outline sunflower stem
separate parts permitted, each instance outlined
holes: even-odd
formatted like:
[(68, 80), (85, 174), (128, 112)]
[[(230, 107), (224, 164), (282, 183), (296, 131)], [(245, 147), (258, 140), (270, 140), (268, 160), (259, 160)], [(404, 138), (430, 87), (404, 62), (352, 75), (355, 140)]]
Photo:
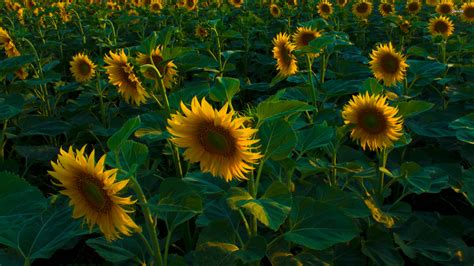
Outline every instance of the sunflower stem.
[(441, 44), (442, 59), (442, 63), (445, 64), (446, 64), (446, 49), (447, 39), (445, 38), (443, 38), (443, 40)]
[[(386, 168), (386, 165), (388, 157), (388, 152), (386, 148), (383, 148), (380, 155), (379, 162), (380, 168)], [(384, 172), (379, 170), (380, 174), (379, 183), (379, 191), (382, 199), (383, 199), (384, 187)]]
[(163, 265), (166, 266), (168, 265), (168, 257), (170, 242), (173, 231), (172, 227), (171, 229), (168, 229), (168, 233), (165, 242), (164, 258), (164, 262)]
[(105, 109), (103, 98), (103, 91), (101, 86), (100, 77), (100, 73), (97, 73), (97, 85), (96, 87), (99, 98), (99, 105), (102, 122), (104, 126), (107, 126), (107, 121)]
[(308, 76), (311, 87), (311, 95), (313, 104), (315, 108), (314, 117), (316, 114), (318, 109), (317, 106), (317, 90), (315, 86), (314, 87), (313, 76), (312, 65), (312, 61), (309, 55), (306, 55), (308, 71)]
[[(240, 209), (238, 210), (243, 222), (248, 235), (248, 237), (251, 237), (252, 236), (252, 232), (250, 228), (249, 224), (242, 210)], [(238, 234), (237, 231), (236, 233)]]
[(5, 138), (5, 133), (7, 128), (8, 120), (7, 118), (4, 122), (2, 132), (1, 130), (0, 137), (1, 144), (0, 149), (0, 162), (3, 162), (4, 160), (4, 148), (6, 144), (7, 140), (7, 138)]

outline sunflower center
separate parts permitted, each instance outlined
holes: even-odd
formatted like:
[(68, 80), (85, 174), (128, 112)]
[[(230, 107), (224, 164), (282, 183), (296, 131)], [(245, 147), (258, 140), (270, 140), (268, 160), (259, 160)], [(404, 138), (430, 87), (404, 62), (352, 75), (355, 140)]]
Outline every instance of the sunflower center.
[(391, 54), (384, 54), (380, 59), (380, 65), (384, 72), (391, 74), (394, 74), (398, 72), (400, 63), (399, 58)]
[(206, 151), (228, 157), (232, 155), (235, 151), (235, 144), (236, 146), (235, 140), (228, 130), (221, 127), (214, 126), (213, 124), (208, 123), (202, 128), (202, 132), (199, 138), (200, 143)]
[(325, 4), (322, 4), (321, 6), (321, 10), (322, 12), (328, 14), (326, 13), (330, 13), (331, 10), (330, 9), (329, 5)]
[(446, 4), (441, 4), (439, 9), (440, 13), (444, 14), (448, 14), (452, 12), (451, 7), (450, 5)]
[(279, 10), (278, 7), (274, 7), (276, 6), (272, 7), (272, 11), (271, 9), (272, 14), (276, 15), (279, 14)]
[(468, 7), (463, 11), (465, 12), (463, 12), (466, 17), (469, 18), (474, 18), (474, 7)]
[(160, 5), (157, 3), (153, 3), (151, 6), (151, 10), (155, 11), (160, 10)]
[(83, 61), (85, 62), (81, 62), (79, 66), (79, 71), (80, 71), (82, 75), (87, 75), (89, 74), (91, 69), (90, 65), (87, 62)]
[(194, 5), (194, 0), (187, 0), (186, 3), (188, 7), (193, 7)]
[(312, 33), (303, 33), (301, 36), (301, 40), (305, 47), (306, 46), (310, 43), (308, 42), (310, 42), (316, 38), (316, 36)]
[(418, 3), (416, 2), (411, 2), (413, 3), (409, 3), (408, 8), (409, 11), (414, 12), (418, 10)]
[(364, 2), (360, 3), (359, 3), (356, 8), (357, 12), (360, 13), (365, 13), (368, 9), (368, 4)]
[(390, 13), (394, 10), (392, 10), (392, 6), (389, 4), (384, 4), (383, 7), (384, 12), (386, 13)]
[(107, 211), (110, 204), (110, 199), (102, 188), (102, 184), (100, 182), (90, 178), (86, 177), (87, 178), (83, 178), (79, 184), (79, 190), (91, 207), (93, 207), (96, 211), (103, 212)]
[(439, 33), (444, 33), (448, 31), (448, 25), (443, 21), (437, 21), (434, 26), (434, 30)]
[(368, 109), (364, 110), (363, 109), (360, 113), (358, 117), (358, 124), (362, 129), (368, 133), (373, 135), (378, 134), (384, 131), (386, 127), (386, 120), (384, 116), (379, 110), (371, 108)]

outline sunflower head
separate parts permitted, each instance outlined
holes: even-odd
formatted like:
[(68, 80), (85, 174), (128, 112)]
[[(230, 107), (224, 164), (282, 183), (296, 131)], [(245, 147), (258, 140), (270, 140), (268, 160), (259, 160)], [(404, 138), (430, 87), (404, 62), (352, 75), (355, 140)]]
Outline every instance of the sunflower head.
[(297, 61), (293, 53), (295, 49), (295, 45), (290, 42), (288, 34), (284, 33), (279, 33), (273, 40), (273, 44), (274, 46), (272, 52), (273, 52), (273, 56), (277, 61), (277, 69), (280, 75), (285, 76), (289, 76), (297, 73), (298, 69), (297, 65)]
[(198, 4), (198, 0), (185, 0), (184, 3), (184, 7), (189, 11), (191, 11), (196, 9)]
[(447, 39), (453, 33), (454, 29), (454, 25), (450, 18), (443, 16), (438, 16), (440, 17), (431, 18), (429, 21), (429, 30), (433, 37), (434, 36), (440, 35)]
[(317, 4), (318, 13), (320, 16), (326, 19), (333, 13), (333, 8), (331, 3), (327, 0), (322, 0)]
[(375, 50), (373, 50), (370, 56), (371, 60), (369, 63), (371, 69), (374, 74), (375, 78), (383, 81), (386, 86), (390, 86), (396, 84), (397, 81), (402, 81), (405, 77), (406, 70), (408, 66), (406, 63), (406, 58), (400, 53), (396, 51), (393, 47), (391, 43), (379, 45)]
[(1, 27), (0, 28), (0, 48), (2, 48), (4, 49), (7, 56), (8, 57), (13, 57), (18, 56), (21, 54), (20, 53), (17, 49), (13, 41), (7, 31)]
[[(171, 88), (176, 78), (177, 73), (176, 66), (171, 60), (165, 64), (160, 63), (164, 60), (162, 54), (163, 51), (161, 46), (157, 46), (151, 53), (151, 55), (139, 53), (137, 58), (137, 62), (141, 65), (150, 64), (155, 66), (163, 77), (163, 81), (166, 88)], [(154, 80), (159, 78), (158, 74), (152, 69), (148, 69), (143, 73), (146, 78)]]
[(184, 148), (184, 157), (192, 163), (200, 162), (201, 171), (210, 173), (215, 176), (222, 176), (226, 181), (247, 179), (245, 175), (253, 169), (253, 165), (263, 156), (258, 153), (251, 150), (252, 145), (260, 141), (252, 138), (257, 130), (250, 128), (245, 128), (244, 123), (249, 119), (245, 117), (234, 118), (235, 112), (229, 109), (227, 104), (219, 110), (215, 109), (203, 98), (200, 103), (194, 96), (190, 109), (181, 102), (181, 109), (182, 113), (173, 114), (169, 120), (167, 130), (172, 136), (171, 141), (179, 147)]
[(379, 11), (381, 15), (385, 17), (386, 16), (393, 15), (395, 11), (395, 7), (394, 4), (386, 2), (381, 2), (379, 6)]
[(464, 22), (473, 23), (474, 23), (474, 2), (466, 2), (461, 6), (462, 12), (461, 18)]
[(128, 208), (124, 209), (123, 205), (133, 205), (136, 201), (132, 201), (130, 197), (121, 197), (117, 195), (127, 184), (129, 180), (124, 180), (119, 182), (115, 182), (118, 169), (104, 170), (105, 156), (104, 154), (96, 164), (95, 157), (95, 153), (93, 150), (89, 155), (85, 154), (85, 146), (80, 150), (74, 150), (71, 146), (67, 152), (61, 149), (56, 162), (51, 162), (53, 170), (47, 172), (56, 180), (52, 183), (64, 189), (59, 192), (69, 197), (70, 203), (73, 207), (73, 218), (79, 218), (83, 216), (90, 229), (97, 224), (107, 240), (110, 241), (119, 238), (123, 235), (130, 236), (133, 231), (139, 232), (140, 228), (132, 219), (128, 214), (133, 211)]
[(195, 36), (201, 39), (206, 39), (204, 38), (208, 37), (209, 33), (207, 29), (203, 26), (201, 25), (197, 25), (195, 29)]
[(82, 53), (79, 53), (74, 56), (73, 57), (71, 62), (70, 60), (70, 70), (74, 77), (77, 82), (85, 82), (89, 81), (94, 77), (96, 65), (90, 60), (88, 56)]
[(449, 15), (453, 13), (454, 11), (454, 3), (450, 0), (441, 0), (441, 1), (436, 7), (436, 12), (441, 15)]
[(351, 138), (360, 143), (363, 149), (367, 147), (371, 150), (379, 150), (393, 146), (393, 142), (399, 139), (402, 135), (402, 130), (403, 120), (399, 115), (397, 118), (398, 108), (390, 107), (386, 102), (386, 97), (381, 95), (370, 95), (367, 91), (366, 94), (355, 95), (343, 108), (342, 115), (344, 123), (353, 127), (351, 131)]
[(352, 10), (353, 14), (360, 19), (366, 19), (372, 12), (373, 7), (371, 2), (361, 1), (363, 2), (358, 2), (353, 5)]
[(154, 2), (149, 5), (149, 8), (151, 12), (156, 13), (160, 12), (163, 7), (161, 1), (157, 2)]
[(140, 81), (133, 71), (133, 67), (128, 62), (128, 57), (122, 49), (120, 53), (114, 53), (110, 51), (110, 56), (105, 55), (104, 60), (107, 65), (105, 67), (110, 83), (118, 87), (119, 92), (125, 100), (125, 101), (129, 103), (133, 102), (137, 105), (139, 105), (146, 102), (146, 100), (149, 96), (143, 87)]
[(229, 0), (229, 3), (233, 6), (237, 8), (239, 8), (243, 5), (244, 1), (245, 0)]
[(270, 7), (270, 14), (274, 17), (278, 17), (282, 14), (281, 13), (279, 6), (275, 4), (271, 4)]
[(346, 6), (348, 2), (348, 0), (336, 0), (337, 4), (342, 8)]
[(406, 8), (408, 12), (412, 14), (416, 14), (421, 10), (422, 4), (417, 0), (413, 0), (408, 2), (407, 3)]
[(408, 33), (410, 31), (411, 25), (410, 21), (407, 20), (402, 18), (399, 23), (399, 27), (402, 32), (404, 33)]

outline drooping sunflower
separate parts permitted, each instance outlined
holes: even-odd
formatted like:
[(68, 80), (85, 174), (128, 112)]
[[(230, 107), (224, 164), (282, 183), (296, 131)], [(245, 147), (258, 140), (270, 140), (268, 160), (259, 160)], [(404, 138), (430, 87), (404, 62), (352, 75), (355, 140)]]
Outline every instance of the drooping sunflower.
[(370, 150), (378, 150), (393, 146), (393, 142), (399, 139), (402, 135), (403, 120), (401, 116), (396, 116), (399, 109), (389, 106), (386, 102), (386, 97), (381, 95), (371, 95), (367, 92), (364, 94), (354, 95), (352, 99), (343, 107), (342, 115), (345, 124), (353, 126), (350, 136), (361, 145), (364, 150), (367, 146)]
[(436, 12), (441, 15), (451, 15), (454, 11), (454, 3), (450, 0), (441, 0), (441, 1), (436, 7)]
[(288, 34), (284, 33), (279, 33), (272, 41), (274, 46), (272, 52), (273, 52), (273, 56), (277, 61), (277, 69), (280, 75), (285, 76), (289, 76), (297, 73), (298, 70), (296, 57), (292, 54), (295, 49), (295, 45), (290, 42)]
[(2, 48), (4, 49), (7, 56), (8, 57), (12, 57), (19, 56), (20, 54), (15, 45), (9, 34), (6, 30), (1, 27), (0, 28), (0, 48)]
[(331, 3), (327, 0), (322, 0), (317, 4), (318, 13), (320, 16), (326, 19), (333, 13), (333, 8)]
[(185, 4), (184, 7), (189, 11), (195, 10), (196, 9), (198, 4), (198, 0), (185, 0)]
[(228, 0), (231, 5), (237, 8), (239, 8), (243, 5), (244, 1), (245, 0)]
[(426, 4), (429, 6), (437, 6), (439, 2), (439, 0), (426, 0)]
[(348, 2), (348, 0), (336, 0), (337, 4), (342, 8), (346, 6)]
[(441, 16), (433, 18), (432, 17), (429, 21), (429, 30), (433, 37), (434, 36), (441, 35), (445, 38), (448, 38), (453, 33), (454, 29), (454, 25), (452, 21), (451, 21), (449, 17)]
[(465, 2), (461, 7), (462, 13), (461, 18), (464, 22), (473, 23), (474, 23), (474, 2)]
[(130, 199), (132, 197), (121, 197), (117, 195), (127, 184), (129, 180), (124, 180), (119, 182), (115, 182), (118, 169), (105, 170), (104, 164), (106, 157), (104, 154), (96, 164), (94, 150), (88, 155), (85, 154), (85, 146), (80, 150), (74, 150), (71, 146), (67, 152), (61, 149), (56, 162), (50, 162), (54, 171), (47, 171), (55, 180), (54, 184), (63, 188), (60, 193), (69, 197), (71, 206), (73, 206), (73, 213), (72, 217), (76, 219), (83, 217), (91, 230), (97, 224), (107, 240), (111, 241), (119, 238), (123, 235), (129, 236), (135, 231), (140, 231), (139, 227), (128, 214), (134, 210), (122, 207), (125, 205), (132, 205), (136, 202)]
[[(167, 62), (165, 65), (159, 64), (164, 60), (162, 54), (163, 50), (161, 46), (157, 46), (151, 53), (151, 56), (147, 54), (139, 53), (137, 58), (137, 62), (141, 65), (150, 64), (154, 65), (159, 71), (163, 78), (163, 81), (166, 88), (171, 88), (176, 79), (177, 71), (177, 66), (171, 61)], [(151, 69), (147, 69), (143, 74), (146, 78), (154, 80), (160, 78), (155, 71)], [(150, 61), (153, 60), (153, 62)]]
[(72, 73), (74, 77), (77, 82), (86, 82), (90, 80), (94, 77), (96, 65), (90, 60), (88, 56), (82, 53), (79, 53), (74, 56), (73, 57), (71, 62), (70, 60), (70, 70)]
[(363, 2), (358, 2), (353, 5), (352, 10), (353, 14), (360, 19), (364, 19), (368, 17), (372, 12), (373, 7), (371, 2), (361, 1)]
[(121, 52), (117, 54), (110, 51), (110, 56), (105, 55), (104, 60), (107, 65), (105, 67), (110, 83), (118, 87), (119, 92), (125, 100), (125, 101), (129, 103), (133, 102), (137, 105), (139, 105), (146, 102), (146, 100), (149, 96), (147, 92), (146, 92), (138, 78), (135, 74), (133, 70), (133, 66), (128, 63), (128, 57), (122, 49)]
[(379, 6), (379, 11), (381, 15), (385, 17), (386, 16), (393, 15), (395, 12), (395, 5), (391, 3), (385, 2), (381, 2)]
[[(298, 27), (294, 34), (292, 36), (293, 41), (295, 45), (296, 49), (300, 49), (307, 45), (313, 40), (320, 37), (321, 35), (321, 31), (318, 31), (313, 29), (309, 27)], [(311, 57), (315, 57), (319, 56), (319, 52), (315, 53), (309, 54)]]
[(226, 104), (219, 110), (215, 109), (203, 98), (200, 104), (196, 96), (194, 97), (190, 109), (181, 101), (181, 112), (172, 115), (168, 122), (167, 130), (172, 136), (171, 141), (179, 147), (185, 148), (184, 157), (192, 163), (200, 162), (201, 171), (210, 173), (215, 176), (221, 176), (227, 181), (234, 179), (243, 180), (248, 178), (244, 175), (253, 169), (253, 165), (263, 156), (260, 153), (251, 151), (252, 145), (260, 141), (252, 138), (258, 130), (242, 126), (249, 119), (245, 117), (234, 118), (235, 112), (228, 109), (228, 104)]
[(422, 4), (417, 0), (412, 0), (408, 2), (407, 3), (406, 8), (409, 13), (412, 14), (416, 14), (421, 10)]
[(383, 81), (386, 86), (390, 86), (394, 84), (399, 81), (402, 81), (405, 77), (406, 70), (408, 66), (406, 62), (406, 57), (401, 54), (394, 49), (391, 43), (386, 44), (381, 44), (375, 49), (374, 49), (370, 55), (371, 61), (369, 62), (371, 70), (374, 74), (375, 78)]
[(271, 4), (270, 7), (270, 14), (274, 17), (278, 17), (282, 14), (281, 13), (279, 6), (275, 4)]

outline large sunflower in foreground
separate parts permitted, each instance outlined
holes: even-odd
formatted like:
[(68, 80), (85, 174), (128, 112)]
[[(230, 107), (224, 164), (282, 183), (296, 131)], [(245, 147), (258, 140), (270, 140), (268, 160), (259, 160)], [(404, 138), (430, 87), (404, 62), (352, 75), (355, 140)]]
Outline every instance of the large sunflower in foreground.
[(118, 87), (119, 92), (125, 100), (125, 101), (129, 103), (133, 102), (137, 105), (144, 103), (149, 96), (143, 87), (137, 76), (133, 73), (133, 67), (128, 62), (128, 58), (122, 49), (121, 52), (117, 54), (110, 51), (110, 56), (105, 55), (104, 60), (107, 65), (105, 67), (110, 83)]
[(391, 15), (395, 13), (395, 5), (391, 3), (387, 2), (381, 2), (379, 6), (379, 11), (382, 16), (387, 16)]
[[(172, 60), (163, 65), (159, 65), (163, 60), (162, 51), (162, 47), (158, 45), (151, 53), (151, 55), (139, 53), (137, 59), (137, 61), (140, 65), (151, 64), (155, 66), (163, 77), (163, 81), (166, 88), (171, 88), (176, 79), (177, 71), (177, 67)], [(146, 78), (154, 80), (158, 78), (157, 73), (152, 69), (148, 69), (143, 73)], [(150, 61), (153, 60), (153, 62)]]
[(60, 193), (69, 197), (70, 201), (70, 205), (74, 206), (72, 218), (76, 218), (84, 217), (90, 229), (97, 224), (107, 240), (110, 241), (121, 237), (122, 234), (128, 236), (134, 231), (140, 231), (140, 229), (128, 214), (131, 210), (122, 208), (122, 205), (133, 205), (136, 201), (132, 201), (130, 197), (120, 197), (116, 194), (123, 189), (127, 184), (129, 180), (124, 180), (119, 182), (115, 182), (117, 169), (104, 170), (105, 154), (96, 164), (94, 150), (89, 156), (84, 153), (85, 146), (80, 150), (74, 151), (71, 146), (67, 152), (61, 149), (57, 162), (50, 162), (54, 170), (47, 172), (58, 181), (53, 183), (63, 188)]
[(215, 176), (222, 176), (226, 181), (230, 181), (235, 178), (241, 180), (248, 178), (244, 175), (254, 169), (252, 165), (256, 163), (263, 156), (258, 153), (251, 151), (251, 146), (260, 140), (252, 139), (257, 130), (243, 126), (248, 119), (247, 117), (234, 118), (235, 112), (228, 109), (228, 104), (224, 105), (220, 110), (215, 109), (203, 98), (200, 104), (197, 97), (193, 97), (190, 110), (181, 102), (181, 112), (174, 114), (168, 120), (168, 125), (167, 129), (172, 136), (171, 141), (179, 147), (185, 148), (184, 157), (192, 163), (200, 162), (201, 171), (210, 173)]
[(375, 76), (377, 80), (382, 80), (386, 86), (390, 86), (394, 84), (398, 81), (402, 81), (405, 77), (406, 69), (408, 66), (406, 63), (406, 58), (400, 53), (396, 51), (393, 47), (391, 43), (379, 45), (370, 55), (371, 60), (369, 63), (371, 69)]
[(386, 97), (381, 95), (371, 95), (367, 92), (364, 94), (354, 95), (352, 99), (343, 107), (342, 115), (345, 124), (349, 124), (353, 127), (351, 133), (351, 138), (359, 143), (365, 151), (366, 146), (371, 150), (377, 150), (393, 146), (393, 142), (399, 139), (402, 135), (403, 120), (399, 115), (397, 118), (398, 109), (390, 106), (386, 102)]
[(449, 15), (453, 13), (455, 8), (454, 7), (454, 3), (450, 0), (442, 0), (436, 7), (436, 12), (441, 15)]
[(70, 70), (72, 73), (76, 81), (81, 82), (86, 82), (90, 80), (94, 77), (96, 65), (88, 58), (88, 56), (82, 53), (79, 53), (74, 56), (73, 57), (71, 62), (70, 60)]
[(434, 36), (441, 35), (445, 38), (448, 38), (453, 33), (454, 29), (454, 25), (452, 21), (447, 17), (443, 16), (438, 16), (440, 17), (431, 18), (429, 21), (429, 30), (433, 37)]
[(421, 10), (422, 4), (417, 0), (412, 0), (408, 2), (407, 3), (406, 8), (408, 12), (412, 14), (416, 14)]
[(274, 46), (272, 52), (273, 52), (273, 56), (277, 61), (277, 69), (280, 75), (285, 76), (289, 76), (297, 73), (298, 69), (297, 65), (297, 61), (295, 57), (292, 53), (295, 49), (295, 45), (290, 42), (289, 37), (286, 33), (279, 33), (272, 41)]
[(364, 19), (368, 17), (372, 12), (373, 7), (372, 4), (373, 3), (363, 1), (361, 2), (355, 3), (352, 8), (352, 11), (354, 15), (360, 19)]
[(471, 23), (473, 23), (474, 21), (474, 2), (465, 2), (461, 7), (462, 12), (461, 19), (466, 22)]
[(322, 17), (326, 19), (330, 16), (333, 12), (332, 4), (327, 0), (321, 0), (318, 4), (317, 6), (318, 14)]

